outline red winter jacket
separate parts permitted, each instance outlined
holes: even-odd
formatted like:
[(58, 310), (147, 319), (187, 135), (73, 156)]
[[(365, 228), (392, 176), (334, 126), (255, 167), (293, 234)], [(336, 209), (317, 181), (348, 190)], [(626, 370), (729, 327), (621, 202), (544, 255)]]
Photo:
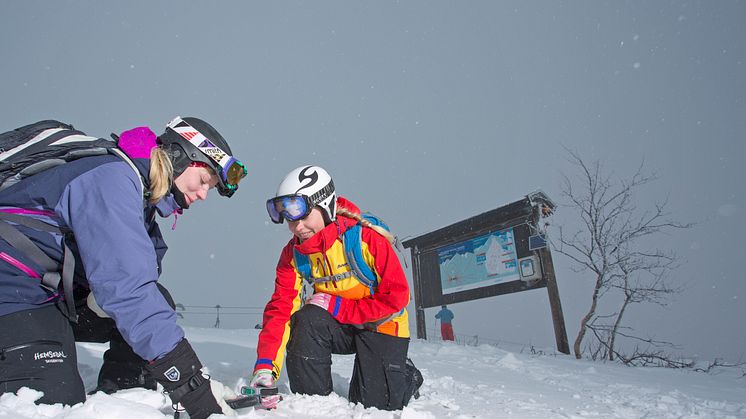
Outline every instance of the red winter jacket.
[[(302, 306), (303, 279), (296, 269), (293, 256), (293, 248), (310, 257), (312, 276), (317, 278), (351, 271), (347, 262), (341, 237), (347, 229), (355, 225), (358, 221), (338, 214), (336, 220), (301, 244), (294, 236), (283, 249), (276, 270), (275, 290), (264, 311), (263, 328), (259, 335), (255, 371), (261, 369), (271, 369), (277, 379), (283, 366), (286, 345), (290, 337), (290, 316)], [(395, 251), (388, 240), (372, 229), (363, 226), (361, 245), (364, 259), (377, 275), (378, 285), (371, 296), (370, 289), (353, 276), (339, 281), (314, 284), (315, 292), (323, 292), (332, 295), (328, 310), (337, 321), (344, 324), (360, 325), (384, 334), (405, 338), (409, 338), (408, 316), (405, 308), (410, 298), (407, 280)], [(337, 205), (359, 214), (359, 208), (345, 198), (337, 197)]]

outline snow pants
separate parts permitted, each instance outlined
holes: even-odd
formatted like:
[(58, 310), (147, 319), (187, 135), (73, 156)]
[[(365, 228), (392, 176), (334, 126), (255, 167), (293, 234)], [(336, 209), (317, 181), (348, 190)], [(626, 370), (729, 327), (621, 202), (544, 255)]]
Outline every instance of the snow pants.
[[(76, 310), (79, 317), (77, 324), (71, 323), (61, 309), (64, 305), (50, 305), (41, 308), (21, 311), (0, 317), (0, 393), (15, 392), (22, 387), (28, 387), (44, 392), (44, 396), (36, 402), (47, 404), (60, 403), (71, 405), (85, 401), (86, 397), (84, 386), (78, 370), (75, 342), (110, 342), (110, 347), (104, 354), (104, 360), (99, 373), (96, 391), (113, 392), (120, 389), (136, 387), (156, 389), (156, 382), (144, 369), (145, 361), (137, 355), (122, 337), (112, 319), (100, 317), (86, 306), (84, 293), (76, 293)], [(168, 302), (174, 307), (173, 301), (168, 291), (159, 284), (159, 288)]]
[[(331, 372), (332, 354), (355, 354), (354, 368), (349, 388), (349, 401), (384, 410), (400, 410), (406, 405), (421, 383), (421, 376), (414, 366), (407, 358), (409, 339), (391, 336), (338, 323), (327, 311), (313, 305), (306, 305), (291, 317), (290, 338), (287, 348), (286, 366), (291, 389), (294, 393), (328, 395), (333, 389)], [(419, 376), (419, 382), (415, 383), (412, 368)]]
[(85, 401), (84, 386), (78, 371), (75, 342), (72, 328), (67, 318), (54, 304), (37, 309), (25, 310), (5, 315), (0, 317), (0, 393), (15, 392), (23, 386), (44, 392), (43, 397), (36, 402), (48, 404), (59, 403), (71, 405)]
[(454, 341), (454, 335), (453, 328), (451, 323), (441, 323), (441, 332), (442, 340), (445, 341)]

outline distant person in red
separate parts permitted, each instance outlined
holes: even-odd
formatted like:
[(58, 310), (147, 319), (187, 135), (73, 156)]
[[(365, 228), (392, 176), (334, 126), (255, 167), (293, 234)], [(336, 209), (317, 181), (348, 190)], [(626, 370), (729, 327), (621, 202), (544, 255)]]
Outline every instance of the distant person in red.
[(440, 320), (441, 326), (441, 332), (442, 340), (447, 341), (454, 341), (454, 334), (452, 325), (452, 321), (455, 315), (448, 309), (446, 305), (442, 305), (440, 310), (435, 316), (435, 318)]

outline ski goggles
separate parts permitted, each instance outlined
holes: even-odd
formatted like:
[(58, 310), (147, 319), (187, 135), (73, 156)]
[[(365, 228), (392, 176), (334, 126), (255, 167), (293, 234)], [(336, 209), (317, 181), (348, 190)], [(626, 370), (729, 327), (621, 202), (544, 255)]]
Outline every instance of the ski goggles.
[(220, 194), (226, 196), (231, 196), (237, 190), (239, 182), (247, 175), (247, 170), (244, 164), (240, 161), (227, 153), (221, 148), (208, 139), (205, 135), (185, 121), (180, 117), (176, 116), (172, 121), (167, 124), (167, 128), (169, 128), (178, 134), (201, 152), (206, 157), (205, 162), (209, 164), (216, 172), (220, 180), (218, 187)]
[(222, 170), (220, 176), (227, 188), (234, 191), (238, 188), (238, 184), (247, 174), (247, 170), (244, 164), (237, 159), (231, 156), (230, 159), (225, 166), (221, 165), (220, 166)]
[(298, 221), (307, 217), (315, 206), (310, 197), (303, 195), (284, 195), (267, 200), (267, 210), (272, 221), (276, 224), (281, 224), (286, 219), (290, 222)]

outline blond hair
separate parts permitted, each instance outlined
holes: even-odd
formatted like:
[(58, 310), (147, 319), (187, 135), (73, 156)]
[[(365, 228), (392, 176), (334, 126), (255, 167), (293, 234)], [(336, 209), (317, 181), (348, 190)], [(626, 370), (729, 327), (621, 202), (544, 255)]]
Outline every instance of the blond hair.
[(352, 211), (346, 208), (339, 206), (337, 209), (337, 214), (342, 215), (346, 217), (354, 219), (361, 223), (363, 226), (368, 227), (374, 230), (380, 234), (389, 241), (392, 245), (395, 243), (395, 239), (391, 233), (381, 226), (372, 224), (371, 222), (364, 218), (359, 214)]
[(149, 179), (150, 183), (150, 191), (149, 201), (152, 205), (157, 202), (163, 197), (169, 193), (173, 182), (173, 165), (167, 153), (160, 147), (155, 147), (151, 150), (150, 169)]

